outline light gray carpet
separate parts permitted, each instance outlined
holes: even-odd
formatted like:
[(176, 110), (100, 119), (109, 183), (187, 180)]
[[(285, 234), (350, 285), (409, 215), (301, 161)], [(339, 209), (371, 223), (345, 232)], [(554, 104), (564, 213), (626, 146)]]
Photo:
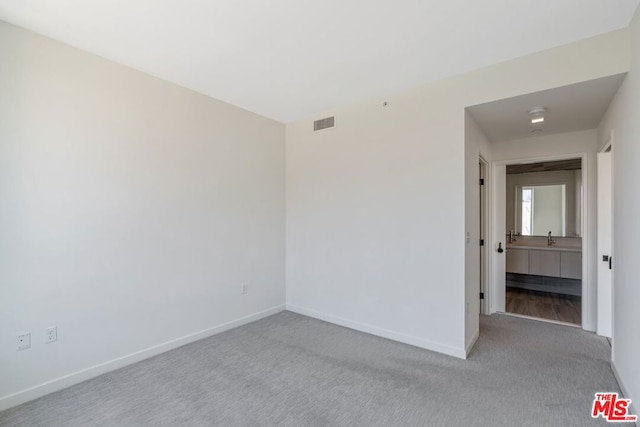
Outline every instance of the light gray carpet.
[(498, 315), (481, 318), (481, 337), (468, 360), (464, 361), (358, 332), (288, 312), (284, 312), (256, 322), (180, 348), (0, 413), (1, 426), (271, 426), (571, 426), (604, 425), (604, 421), (591, 419), (590, 413), (594, 392), (619, 390), (609, 365), (610, 347), (605, 339), (575, 328)]

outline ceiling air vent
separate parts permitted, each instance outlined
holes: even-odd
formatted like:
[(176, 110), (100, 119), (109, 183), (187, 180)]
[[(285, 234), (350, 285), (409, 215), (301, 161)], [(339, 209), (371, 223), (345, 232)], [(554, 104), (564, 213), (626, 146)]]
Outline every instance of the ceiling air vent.
[(317, 131), (325, 129), (334, 127), (335, 125), (335, 117), (333, 116), (322, 119), (314, 121), (314, 131)]

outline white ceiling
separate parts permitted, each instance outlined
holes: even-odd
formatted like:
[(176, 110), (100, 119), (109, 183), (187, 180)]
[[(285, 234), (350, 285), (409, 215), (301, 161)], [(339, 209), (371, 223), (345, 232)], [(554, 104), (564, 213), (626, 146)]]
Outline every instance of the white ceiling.
[[(493, 142), (504, 141), (564, 132), (592, 129), (596, 128), (599, 124), (623, 80), (626, 74), (616, 75), (543, 91), (483, 104), (467, 108), (468, 111), (485, 133), (489, 140)], [(529, 112), (535, 108), (545, 108), (544, 122), (539, 124), (531, 124)]]
[(489, 0), (327, 0), (321, 1), (283, 0), (0, 0), (0, 19), (277, 120), (284, 122), (362, 100), (375, 98), (456, 74), (628, 26), (639, 0), (589, 0), (519, 1)]

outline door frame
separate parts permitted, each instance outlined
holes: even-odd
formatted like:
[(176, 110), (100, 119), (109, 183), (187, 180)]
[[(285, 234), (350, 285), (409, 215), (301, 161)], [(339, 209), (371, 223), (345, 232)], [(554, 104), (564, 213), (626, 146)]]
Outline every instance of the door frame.
[[(581, 204), (582, 216), (581, 226), (582, 248), (582, 293), (581, 297), (582, 321), (581, 327), (589, 326), (588, 330), (592, 330), (591, 326), (595, 327), (595, 294), (594, 281), (589, 272), (589, 267), (591, 263), (589, 250), (592, 237), (589, 232), (590, 219), (588, 210), (590, 185), (589, 176), (590, 165), (588, 153), (583, 152), (544, 156), (528, 157), (493, 161), (491, 165), (492, 175), (495, 176), (497, 167), (515, 164), (523, 164), (580, 158), (582, 169), (582, 184), (583, 188)], [(492, 268), (489, 272), (490, 276), (487, 288), (488, 294), (484, 296), (490, 303), (493, 299), (493, 295), (499, 292), (496, 278), (498, 274), (506, 274), (506, 270), (499, 272)], [(495, 192), (491, 191), (491, 217), (490, 224), (492, 229), (487, 232), (492, 238), (491, 247), (497, 247), (500, 241), (506, 246), (506, 236), (501, 236), (501, 240), (495, 240), (493, 223), (495, 206), (497, 202)], [(488, 257), (490, 266), (494, 266), (495, 256), (502, 256), (491, 250)], [(490, 314), (499, 312), (491, 302), (489, 309)]]
[[(611, 207), (610, 220), (611, 223), (609, 256), (613, 258), (614, 241), (613, 224), (613, 200), (614, 180), (613, 168), (614, 166), (614, 130), (612, 129), (608, 138), (602, 148), (598, 151), (597, 156), (601, 153), (610, 153), (610, 184), (611, 188), (610, 193), (610, 203)], [(596, 274), (595, 278), (596, 292), (596, 316), (600, 314), (599, 310), (601, 302), (597, 293), (600, 289), (600, 285), (599, 281), (600, 277), (599, 270), (602, 262), (601, 258), (600, 248), (596, 238)], [(613, 327), (614, 303), (613, 298), (614, 276), (614, 270), (612, 267), (610, 282), (611, 292), (610, 313), (611, 317), (610, 322), (610, 338), (613, 339)], [(599, 190), (600, 182), (599, 158), (596, 165), (596, 185)], [(596, 317), (596, 328), (595, 333), (600, 334), (603, 332), (598, 323), (598, 317)], [(596, 236), (600, 234), (600, 224), (596, 220)], [(596, 203), (600, 195), (596, 193)]]
[(490, 163), (481, 153), (479, 156), (479, 172), (480, 178), (484, 179), (484, 185), (480, 186), (479, 204), (480, 224), (480, 238), (484, 240), (484, 245), (480, 246), (480, 292), (484, 293), (484, 298), (480, 302), (480, 314), (490, 314), (490, 272), (491, 260), (489, 251), (491, 236), (491, 205), (490, 201), (491, 189), (491, 183), (490, 176), (492, 168)]

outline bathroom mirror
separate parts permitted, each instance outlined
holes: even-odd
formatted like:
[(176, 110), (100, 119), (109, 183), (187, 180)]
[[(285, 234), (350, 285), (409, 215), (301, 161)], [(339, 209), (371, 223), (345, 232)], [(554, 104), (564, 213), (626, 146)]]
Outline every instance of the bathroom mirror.
[(582, 229), (582, 178), (581, 159), (570, 159), (566, 160), (531, 164), (511, 165), (507, 166), (506, 182), (507, 186), (507, 230), (514, 230), (516, 234), (527, 236), (546, 236), (550, 230), (553, 236), (579, 237)]

